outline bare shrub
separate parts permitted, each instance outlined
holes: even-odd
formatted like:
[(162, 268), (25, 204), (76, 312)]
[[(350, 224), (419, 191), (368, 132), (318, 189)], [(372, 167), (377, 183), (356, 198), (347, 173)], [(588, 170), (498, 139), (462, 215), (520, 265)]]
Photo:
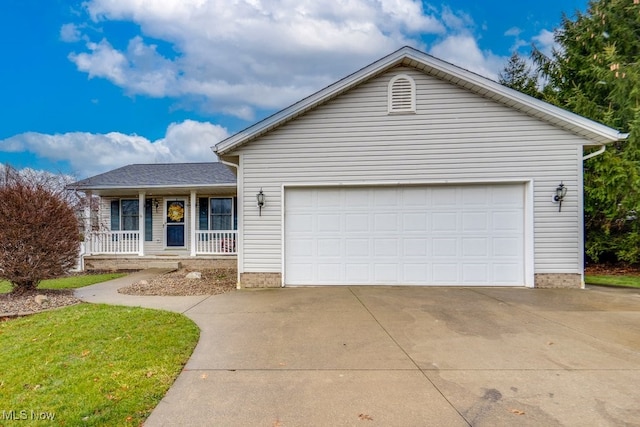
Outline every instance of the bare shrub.
[(78, 219), (68, 201), (64, 189), (52, 182), (22, 174), (10, 167), (5, 167), (0, 180), (0, 276), (13, 284), (13, 292), (28, 292), (34, 290), (42, 279), (57, 277), (66, 273), (76, 264), (79, 248)]

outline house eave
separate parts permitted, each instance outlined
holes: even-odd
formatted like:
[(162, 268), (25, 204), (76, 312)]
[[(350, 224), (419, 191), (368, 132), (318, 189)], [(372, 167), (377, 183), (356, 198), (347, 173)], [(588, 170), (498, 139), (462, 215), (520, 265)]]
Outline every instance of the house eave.
[(194, 190), (200, 193), (213, 192), (235, 192), (237, 188), (235, 183), (226, 183), (224, 184), (196, 185), (165, 185), (131, 186), (76, 186), (78, 187), (71, 186), (67, 188), (72, 191), (89, 192), (98, 195), (123, 195), (136, 194), (143, 192), (149, 195), (161, 195), (186, 194)]

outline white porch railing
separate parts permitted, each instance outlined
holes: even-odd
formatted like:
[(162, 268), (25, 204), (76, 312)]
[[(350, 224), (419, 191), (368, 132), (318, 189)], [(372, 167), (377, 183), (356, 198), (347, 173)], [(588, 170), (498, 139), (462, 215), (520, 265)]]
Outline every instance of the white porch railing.
[(89, 249), (92, 254), (137, 254), (139, 250), (139, 243), (140, 235), (139, 231), (97, 231), (90, 234), (90, 247)]
[(237, 230), (196, 230), (196, 254), (236, 254), (237, 240)]

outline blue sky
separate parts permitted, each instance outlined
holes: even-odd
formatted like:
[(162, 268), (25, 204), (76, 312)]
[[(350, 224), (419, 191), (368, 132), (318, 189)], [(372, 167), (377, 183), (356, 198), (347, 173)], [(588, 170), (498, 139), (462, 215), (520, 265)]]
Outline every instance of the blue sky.
[(0, 4), (0, 36), (2, 40), (0, 118), (0, 164), (72, 175), (79, 179), (131, 163), (216, 161), (209, 146), (407, 44), (494, 80), (514, 49), (526, 55), (532, 42), (543, 50), (552, 48), (552, 31), (559, 26), (563, 12), (570, 16), (587, 8), (587, 0), (521, 2), (460, 0), (437, 2), (413, 0), (343, 0), (325, 1), (293, 0), (124, 0), (3, 0)]

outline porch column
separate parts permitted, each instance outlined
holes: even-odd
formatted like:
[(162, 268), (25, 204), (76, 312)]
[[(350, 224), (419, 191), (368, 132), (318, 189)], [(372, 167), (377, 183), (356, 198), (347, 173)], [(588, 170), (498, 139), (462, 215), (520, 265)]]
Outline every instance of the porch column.
[(89, 254), (92, 252), (91, 244), (92, 224), (91, 216), (92, 212), (91, 210), (92, 202), (92, 192), (88, 190), (85, 194), (85, 201), (83, 211), (84, 243), (84, 253)]
[(139, 231), (139, 241), (138, 256), (144, 256), (145, 229), (145, 192), (140, 191), (139, 194), (139, 225), (138, 223)]
[(196, 221), (197, 217), (196, 200), (196, 191), (191, 189), (190, 196), (190, 225), (189, 229), (190, 241), (190, 256), (195, 257), (196, 255)]

